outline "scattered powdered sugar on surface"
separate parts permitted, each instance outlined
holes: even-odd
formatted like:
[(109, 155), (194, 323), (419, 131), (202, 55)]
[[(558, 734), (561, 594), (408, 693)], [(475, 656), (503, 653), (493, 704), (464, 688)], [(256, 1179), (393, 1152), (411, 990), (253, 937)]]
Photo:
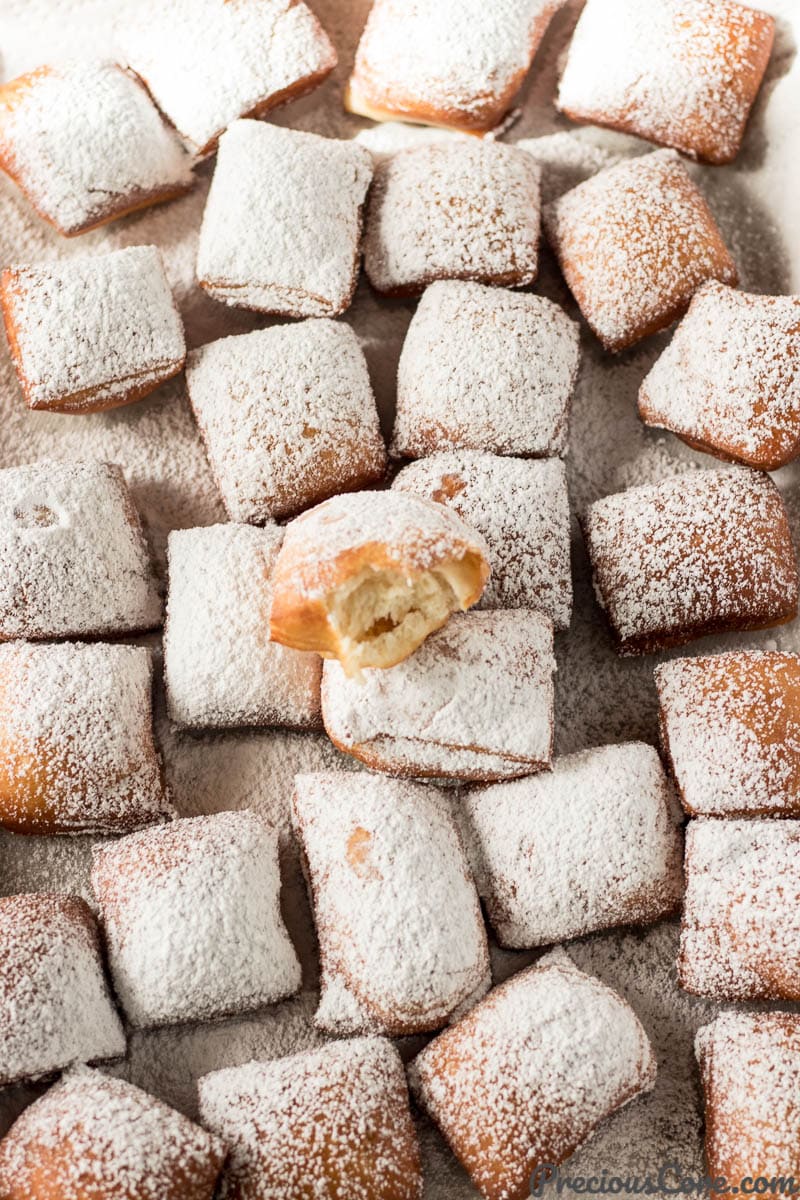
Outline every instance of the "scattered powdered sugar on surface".
[(24, 84), (22, 98), (4, 119), (0, 136), (0, 156), (40, 213), (69, 234), (133, 206), (186, 190), (192, 183), (191, 160), (137, 79), (112, 62), (75, 61), (56, 68), (45, 68)]
[(398, 364), (397, 405), (392, 451), (399, 455), (418, 457), (451, 448), (482, 450), (496, 453), (544, 456), (566, 453), (568, 437), (568, 412), (579, 364), (578, 327), (559, 307), (543, 297), (482, 286), (471, 282), (443, 281), (432, 284), (422, 297), (410, 325)]
[(95, 461), (69, 463), (46, 460), (32, 465), (0, 469), (0, 631), (3, 637), (50, 638), (129, 633), (149, 629), (161, 623), (162, 605), (141, 526), (119, 466)]
[(368, 149), (376, 163), (391, 156), (399, 150), (426, 144), (467, 140), (472, 135), (455, 130), (428, 126), (408, 124), (398, 120), (377, 123), (361, 130), (353, 140)]
[(619, 924), (647, 924), (673, 913), (682, 897), (682, 841), (678, 830), (679, 812), (656, 750), (639, 742), (625, 745), (601, 747), (554, 760), (552, 772), (463, 792), (457, 807), (476, 881), (493, 927), (504, 947), (522, 949), (549, 944)]
[[(541, 168), (541, 194), (543, 204), (548, 204), (601, 170), (617, 164), (631, 148), (627, 141), (620, 135), (618, 149), (597, 145), (592, 136), (596, 131), (579, 129), (519, 140), (515, 144), (533, 156)], [(643, 143), (633, 143), (641, 148)], [(614, 135), (605, 135), (611, 140)]]
[(548, 765), (552, 749), (554, 656), (552, 622), (541, 613), (520, 609), (459, 613), (426, 640), (420, 649), (391, 670), (364, 670), (362, 680), (348, 678), (339, 662), (326, 661), (323, 676), (323, 718), (331, 739), (367, 762), (397, 774), (463, 778), (476, 780), (509, 777)]
[(170, 718), (180, 726), (202, 728), (255, 725), (285, 725), (299, 728), (320, 726), (319, 692), (322, 666), (319, 655), (296, 651), (269, 641), (268, 633), (272, 591), (271, 576), (284, 532), (275, 526), (262, 529), (226, 523), (208, 528), (172, 532), (169, 539), (169, 599), (164, 641), (164, 673)]
[(337, 493), (379, 481), (386, 470), (386, 454), (364, 355), (351, 327), (326, 319), (312, 319), (295, 324), (278, 326), (216, 341), (192, 352), (187, 367), (187, 387), (231, 520), (255, 522), (288, 517)]
[(491, 576), (477, 607), (487, 609), (535, 608), (549, 616), (558, 630), (568, 629), (572, 610), (572, 590), (570, 552), (570, 516), (566, 468), (560, 460), (531, 461), (465, 450), (434, 454), (403, 467), (393, 481), (393, 487), (447, 505), (484, 538), (489, 549)]
[(429, 786), (359, 773), (298, 774), (292, 814), (303, 850), (320, 949), (323, 993), (317, 1023), (336, 1032), (418, 1032), (438, 1028), (469, 998), (488, 986), (488, 954), (478, 900), (447, 795)]

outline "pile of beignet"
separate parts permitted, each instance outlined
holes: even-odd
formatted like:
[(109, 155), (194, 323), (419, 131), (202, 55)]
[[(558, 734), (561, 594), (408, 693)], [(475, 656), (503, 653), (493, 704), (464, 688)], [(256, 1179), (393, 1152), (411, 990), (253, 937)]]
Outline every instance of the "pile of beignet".
[[(149, 245), (51, 262), (5, 265), (0, 301), (23, 402), (67, 420), (136, 402), (180, 370), (229, 522), (169, 533), (166, 596), (121, 462), (42, 462), (0, 470), (0, 825), (16, 836), (94, 834), (90, 899), (54, 892), (0, 898), (0, 1083), (49, 1082), (0, 1141), (0, 1200), (419, 1200), (424, 1185), (416, 1122), (427, 1113), (485, 1200), (524, 1200), (537, 1165), (562, 1163), (612, 1113), (654, 1086), (658, 1064), (634, 1005), (574, 964), (560, 943), (618, 926), (643, 927), (681, 912), (680, 985), (715, 1002), (800, 1001), (800, 656), (769, 649), (662, 659), (655, 668), (662, 751), (635, 740), (555, 757), (557, 648), (572, 620), (571, 517), (565, 461), (583, 325), (613, 354), (681, 321), (638, 393), (641, 418), (727, 463), (595, 499), (579, 516), (598, 599), (619, 655), (655, 654), (705, 635), (762, 629), (797, 617), (798, 573), (787, 511), (769, 472), (800, 455), (800, 298), (738, 292), (738, 268), (686, 157), (717, 165), (735, 159), (773, 47), (773, 18), (731, 0), (586, 0), (563, 66), (556, 106), (569, 118), (640, 135), (659, 148), (606, 165), (543, 203), (536, 145), (497, 140), (560, 0), (374, 0), (343, 100), (354, 115), (443, 126), (441, 134), (387, 154), (259, 119), (322, 82), (337, 64), (335, 48), (307, 5), (293, 0), (180, 0), (164, 11), (162, 29), (132, 33), (124, 61), (47, 65), (0, 87), (0, 164), (40, 216), (68, 237), (186, 192), (198, 159), (218, 153), (199, 236), (197, 282), (215, 301), (289, 321), (188, 348), (159, 250)], [(318, 1049), (217, 1070), (198, 1081), (198, 1122), (92, 1064), (123, 1058), (134, 1031), (254, 1013), (298, 993), (304, 972), (282, 913), (279, 832), (252, 810), (186, 818), (172, 806), (154, 725), (153, 685), (161, 682), (175, 736), (250, 726), (323, 732), (343, 755), (341, 769), (297, 775), (289, 807), (319, 944)], [(727, 1009), (698, 1035), (709, 1170), (736, 1188), (746, 1174), (800, 1174), (800, 1021), (794, 1012)], [(396, 415), (386, 445), (362, 344), (346, 322), (363, 260), (375, 296), (417, 301), (398, 363)], [(528, 290), (537, 277), (542, 229), (574, 301), (569, 310)], [(548, 952), (495, 987), (487, 928), (503, 950)], [(392, 1039), (417, 1035), (415, 1056), (405, 1064)], [(164, 627), (160, 653), (132, 637)]]

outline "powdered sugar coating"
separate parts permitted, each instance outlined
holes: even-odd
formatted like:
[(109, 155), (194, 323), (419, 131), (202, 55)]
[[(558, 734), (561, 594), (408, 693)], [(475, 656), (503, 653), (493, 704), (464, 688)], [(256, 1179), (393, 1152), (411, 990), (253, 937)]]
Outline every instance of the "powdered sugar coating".
[(132, 210), (172, 198), (189, 189), (193, 181), (191, 161), (174, 133), (166, 124), (139, 81), (112, 61), (73, 61), (56, 67), (45, 67), (7, 85), (0, 93), (0, 111), (8, 105), (0, 123), (0, 163), (26, 194), (38, 212), (64, 234), (73, 235)]
[(772, 1176), (796, 1174), (800, 1166), (800, 1110), (797, 1097), (800, 1092), (800, 1016), (783, 1011), (750, 1013), (725, 1011), (697, 1032), (696, 1047), (706, 1101), (706, 1151), (711, 1177), (724, 1176), (736, 1186), (757, 1166), (759, 1175)]
[(710, 278), (734, 285), (738, 282), (735, 264), (723, 242), (708, 205), (674, 151), (664, 150), (626, 161), (602, 171), (544, 208), (544, 226), (567, 282), (587, 322), (607, 350), (618, 351), (667, 326), (684, 313), (695, 291)]
[(556, 304), (542, 297), (486, 287), (471, 282), (445, 281), (433, 283), (425, 292), (408, 329), (398, 367), (397, 406), (392, 447), (393, 454), (416, 458), (452, 448), (536, 456), (563, 455), (567, 450), (569, 405), (577, 374), (579, 359), (578, 327)]
[(224, 130), (239, 117), (261, 114), (316, 87), (336, 67), (336, 50), (311, 10), (300, 0), (173, 0), (168, 7), (155, 3), (148, 19), (141, 15), (126, 25), (123, 40), (131, 65), (144, 80), (158, 105), (196, 153), (210, 153)]
[(386, 454), (364, 355), (350, 326), (320, 318), (221, 339), (191, 353), (187, 368), (187, 388), (231, 520), (256, 523), (288, 517), (339, 492), (359, 488), (382, 479), (386, 466)]
[(691, 815), (732, 816), (741, 815), (800, 816), (800, 655), (752, 650), (671, 661), (657, 666), (655, 676), (660, 702), (662, 739), (685, 809)]
[(429, 1044), (412, 1063), (409, 1077), (416, 1097), (438, 1126), (486, 1200), (517, 1200), (528, 1194), (529, 1177), (536, 1164), (558, 1164), (568, 1157), (610, 1113), (654, 1085), (657, 1064), (644, 1030), (627, 1002), (600, 981), (579, 971), (562, 951), (555, 951), (497, 988), (460, 1021)]
[(669, 430), (717, 455), (733, 458), (757, 468), (774, 471), (800, 453), (800, 296), (753, 296), (711, 281), (698, 291), (670, 343), (643, 381), (639, 395), (639, 412), (646, 424)]
[(254, 121), (236, 121), (223, 136), (200, 232), (196, 273), (201, 286), (216, 299), (236, 306), (291, 316), (335, 316), (349, 308), (356, 285), (361, 237), (361, 212), (373, 172), (370, 152), (350, 141), (337, 140)]
[(394, 1047), (384, 1039), (360, 1038), (330, 1043), (320, 1049), (216, 1071), (202, 1078), (198, 1085), (202, 1120), (232, 1148), (222, 1184), (221, 1200), (277, 1200), (308, 1194), (311, 1186), (321, 1195), (340, 1196), (349, 1200), (419, 1200), (422, 1194), (422, 1178), (402, 1063)]
[(299, 729), (320, 726), (320, 685), (322, 665), (318, 655), (293, 650), (268, 640), (272, 571), (284, 533), (276, 527), (258, 528), (228, 524), (171, 533), (168, 546), (170, 586), (164, 645), (165, 680), (170, 718), (180, 726), (198, 728), (253, 725), (285, 725)]
[(28, 406), (78, 412), (125, 403), (131, 393), (142, 395), (181, 370), (186, 355), (183, 327), (166, 278), (160, 251), (154, 246), (135, 246), (101, 255), (6, 269), (0, 282), (7, 335)]
[(560, 83), (557, 106), (572, 118), (615, 127), (715, 163), (731, 162), (738, 152), (747, 119), (771, 52), (775, 22), (765, 14), (730, 0), (588, 0), (578, 22)]
[(686, 841), (686, 893), (678, 968), (680, 982), (688, 991), (718, 1000), (800, 999), (800, 820), (721, 820), (699, 819), (689, 823)]
[(140, 1028), (193, 1020), (207, 1020), (257, 1009), (290, 995), (300, 988), (301, 966), (285, 928), (279, 906), (280, 881), (276, 833), (251, 812), (243, 811), (179, 820), (163, 828), (136, 834), (93, 850), (92, 884), (100, 906), (114, 987), (130, 1023)]
[(125, 1054), (126, 1040), (120, 1021), (111, 1001), (102, 968), (97, 930), (91, 913), (84, 901), (75, 896), (41, 893), (0, 898), (0, 1084), (45, 1075), (77, 1062), (117, 1057)]
[(152, 673), (150, 650), (140, 646), (68, 643), (38, 644), (16, 642), (0, 645), (0, 824), (25, 833), (126, 832), (173, 815), (162, 784), (161, 765), (153, 741), (151, 701)]
[(366, 669), (361, 680), (349, 678), (340, 663), (329, 659), (324, 666), (322, 697), (325, 728), (336, 745), (378, 769), (397, 775), (482, 780), (514, 777), (550, 765), (553, 736), (553, 677), (556, 668), (551, 620), (539, 612), (520, 610), (456, 613), (445, 626), (432, 634), (417, 652), (390, 670)]
[(605, 609), (621, 653), (646, 653), (665, 646), (681, 644), (706, 633), (762, 627), (794, 618), (797, 608), (797, 570), (785, 510), (779, 493), (768, 476), (742, 467), (729, 470), (697, 471), (639, 487), (599, 500), (589, 506), (584, 522), (584, 533), (592, 564), (598, 601)]
[(679, 832), (679, 812), (656, 750), (641, 743), (606, 746), (555, 759), (551, 772), (463, 792), (457, 810), (480, 895), (500, 944), (510, 949), (524, 949), (553, 943), (622, 924), (648, 924), (674, 912), (682, 897), (682, 844)]
[(474, 139), (467, 143), (437, 143), (404, 150), (377, 164), (369, 200), (364, 248), (366, 273), (376, 291), (390, 295), (418, 295), (428, 284), (441, 279), (470, 280), (501, 286), (521, 287), (532, 283), (537, 275), (539, 234), (539, 168), (530, 156), (512, 146)]
[(173, 1109), (129, 1083), (85, 1067), (75, 1067), (24, 1112), (0, 1144), (0, 1175), (6, 1200), (17, 1200), (46, 1193), (61, 1200), (79, 1200), (83, 1197), (129, 1197), (138, 1200), (211, 1200), (226, 1150), (222, 1142)]
[(359, 1032), (411, 1033), (439, 1028), (468, 999), (490, 982), (486, 937), (477, 896), (446, 793), (424, 785), (348, 771), (297, 775), (292, 817), (304, 854), (320, 950), (322, 994), (316, 1020), (323, 1029), (340, 1034)]
[(93, 461), (67, 463), (47, 460), (29, 465), (0, 470), (0, 638), (50, 638), (131, 633), (152, 628), (161, 622), (162, 605), (142, 528), (119, 466)]
[(548, 204), (574, 187), (592, 177), (600, 171), (621, 161), (624, 155), (607, 146), (598, 146), (592, 138), (592, 130), (574, 129), (541, 136), (520, 139), (514, 144), (533, 156), (541, 168), (541, 192), (543, 204)]
[(491, 576), (477, 607), (487, 609), (537, 609), (551, 618), (557, 631), (569, 628), (572, 609), (572, 588), (570, 564), (570, 515), (565, 466), (560, 460), (531, 461), (465, 450), (431, 455), (401, 469), (392, 486), (448, 506), (484, 538), (489, 549)]

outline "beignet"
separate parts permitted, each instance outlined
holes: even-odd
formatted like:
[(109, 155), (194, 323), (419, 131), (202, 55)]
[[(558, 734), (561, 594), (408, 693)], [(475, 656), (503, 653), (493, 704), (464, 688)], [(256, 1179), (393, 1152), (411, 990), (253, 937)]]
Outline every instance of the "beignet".
[(334, 745), (377, 770), (406, 777), (488, 781), (519, 776), (548, 767), (552, 756), (555, 659), (552, 622), (542, 613), (521, 609), (457, 614), (443, 628), (432, 634), (416, 653), (391, 670), (366, 670), (360, 679), (349, 678), (339, 662), (327, 661), (323, 671), (322, 706), (325, 728)]
[(764, 296), (744, 293), (712, 281), (704, 285), (695, 295), (672, 340), (644, 380), (639, 391), (639, 414), (646, 425), (670, 430), (695, 449), (764, 470), (775, 470), (793, 460), (800, 452), (800, 296)]
[(422, 1200), (422, 1177), (416, 1133), (409, 1109), (407, 1087), (402, 1062), (392, 1044), (378, 1037), (330, 1042), (319, 1049), (294, 1054), (267, 1062), (253, 1062), (205, 1075), (198, 1083), (202, 1120), (231, 1147), (219, 1200), (317, 1200), (324, 1195), (345, 1200)]
[(233, 521), (258, 523), (290, 517), (340, 492), (364, 488), (381, 480), (388, 464), (364, 354), (351, 327), (322, 318), (219, 339), (192, 352), (187, 363), (187, 389), (229, 517)]
[(30, 408), (66, 413), (87, 413), (107, 410), (139, 400), (182, 370), (186, 354), (183, 326), (166, 277), (160, 251), (154, 246), (135, 246), (105, 254), (28, 266), (6, 267), (0, 276), (0, 298), (7, 339), (25, 401)]
[(495, 989), (455, 1025), (430, 1042), (410, 1065), (410, 1081), (416, 1098), (440, 1130), (485, 1200), (528, 1200), (531, 1173), (538, 1164), (560, 1165), (613, 1112), (653, 1086), (657, 1066), (645, 1032), (629, 1004), (604, 984), (578, 970), (564, 952), (557, 949)]
[(395, 666), (420, 646), (429, 633), (443, 626), (452, 612), (469, 608), (479, 600), (489, 575), (488, 551), (482, 539), (444, 506), (396, 491), (351, 493), (334, 497), (289, 523), (274, 571), (270, 635), (272, 640), (297, 649), (316, 650), (326, 657), (338, 658), (348, 673), (356, 675), (362, 668)]
[(197, 729), (245, 726), (282, 725), (300, 729), (321, 727), (320, 688), (322, 665), (319, 656), (286, 648), (266, 639), (272, 595), (272, 575), (284, 532), (274, 525), (261, 528), (231, 524), (171, 532), (168, 542), (169, 578), (168, 614), (164, 637), (164, 673), (169, 716), (178, 726)]
[(798, 598), (797, 568), (787, 515), (780, 493), (767, 475), (744, 468), (691, 472), (610, 496), (590, 504), (582, 525), (591, 562), (597, 597), (607, 616), (620, 654), (639, 654), (683, 644), (706, 634), (762, 628), (784, 623), (796, 617)]
[(686, 311), (696, 290), (711, 279), (736, 286), (738, 272), (708, 205), (675, 152), (664, 149), (605, 169), (548, 205), (543, 212), (545, 229), (566, 281), (586, 321), (607, 350), (618, 352), (669, 326)]
[(486, 990), (490, 983), (487, 942), (478, 899), (447, 793), (426, 785), (351, 771), (296, 775), (292, 818), (303, 855), (320, 951), (321, 997), (315, 1021), (320, 1028), (336, 1034), (385, 1033), (394, 1036), (438, 1029), (463, 1007)]
[(301, 985), (300, 963), (285, 928), (279, 906), (280, 881), (276, 833), (254, 814), (246, 810), (178, 820), (164, 827), (135, 834), (93, 849), (92, 885), (99, 905), (115, 991), (132, 1027), (147, 1028), (189, 1021), (205, 1021), (252, 1011), (293, 994)]
[(463, 792), (457, 809), (479, 892), (499, 943), (508, 949), (530, 949), (620, 925), (648, 925), (673, 913), (680, 904), (683, 890), (680, 814), (656, 750), (640, 742), (600, 747), (555, 759), (552, 772)]
[(75, 1062), (117, 1058), (125, 1053), (126, 1037), (110, 996), (104, 974), (96, 922), (86, 903), (77, 896), (37, 893), (0, 897), (0, 1086), (53, 1073)]

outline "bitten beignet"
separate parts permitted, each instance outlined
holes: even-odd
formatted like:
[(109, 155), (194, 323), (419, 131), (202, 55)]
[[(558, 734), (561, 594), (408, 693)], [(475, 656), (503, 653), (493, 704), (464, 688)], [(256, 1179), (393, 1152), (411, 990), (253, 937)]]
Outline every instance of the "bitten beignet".
[(526, 1200), (530, 1195), (530, 1176), (537, 1164), (562, 1164), (607, 1116), (653, 1086), (657, 1066), (645, 1032), (630, 1006), (606, 985), (578, 970), (563, 951), (555, 951), (495, 989), (454, 1026), (438, 1036), (411, 1062), (410, 1081), (417, 1100), (437, 1125), (485, 1200)]
[(0, 300), (9, 347), (25, 401), (30, 408), (66, 413), (100, 412), (141, 399), (183, 368), (186, 352), (183, 325), (167, 281), (160, 251), (154, 246), (135, 246), (105, 254), (37, 265), (7, 267), (0, 276)]
[(620, 654), (649, 653), (711, 633), (762, 628), (784, 623), (797, 616), (798, 575), (787, 515), (780, 493), (767, 475), (744, 468), (707, 471), (694, 471), (600, 499), (589, 507), (582, 523), (599, 602), (606, 613)]
[(476, 140), (462, 143), (441, 142), (400, 151), (377, 164), (367, 209), (364, 255), (365, 272), (376, 291), (388, 296), (416, 296), (435, 280), (469, 280), (502, 287), (521, 287), (531, 284), (537, 276), (540, 221), (539, 198), (539, 168), (531, 156), (511, 145)]
[(104, 974), (96, 922), (87, 904), (78, 896), (38, 893), (0, 897), (0, 1086), (53, 1073), (74, 1063), (114, 1058), (124, 1055), (127, 1040), (111, 999)]
[(672, 340), (644, 380), (639, 391), (639, 413), (646, 425), (670, 430), (695, 449), (764, 470), (777, 470), (800, 454), (800, 296), (764, 296), (744, 293), (712, 281), (704, 285), (695, 295)]
[(697, 1032), (696, 1047), (705, 1100), (705, 1140), (706, 1160), (711, 1178), (725, 1178), (729, 1195), (748, 1191), (748, 1185), (742, 1186), (745, 1179), (799, 1176), (800, 1168), (800, 1015), (786, 1012), (724, 1012)]
[(377, 770), (404, 777), (489, 781), (525, 775), (549, 766), (552, 752), (555, 663), (552, 621), (542, 613), (523, 609), (458, 614), (431, 636), (415, 654), (390, 670), (366, 670), (360, 679), (349, 678), (339, 662), (325, 662), (321, 703), (326, 731), (335, 746)]
[(89, 61), (42, 67), (0, 86), (0, 166), (17, 184), (39, 215), (65, 236), (73, 236), (149, 206), (176, 198), (189, 190), (193, 182), (191, 161), (173, 130), (168, 127), (140, 82), (130, 73), (111, 61)]
[(575, 30), (559, 86), (558, 107), (573, 120), (600, 125), (636, 135), (715, 164), (731, 163), (739, 151), (747, 120), (769, 60), (775, 33), (775, 20), (767, 14), (731, 0), (587, 0)]
[(270, 635), (272, 640), (297, 649), (315, 650), (327, 657), (338, 658), (348, 673), (356, 674), (364, 667), (392, 667), (409, 656), (431, 632), (443, 626), (452, 612), (470, 608), (480, 598), (489, 575), (488, 551), (482, 539), (445, 507), (397, 491), (353, 493), (337, 496), (289, 523), (274, 571)]
[(724, 820), (698, 819), (689, 823), (686, 839), (686, 891), (678, 968), (680, 984), (688, 991), (717, 1000), (800, 1000), (800, 820)]
[(435, 124), (477, 133), (487, 131), (499, 124), (512, 105), (553, 15), (566, 0), (494, 0), (490, 6), (480, 0), (419, 0), (411, 6), (401, 0), (374, 0), (357, 50), (354, 67), (345, 94), (345, 107), (352, 112), (377, 121), (397, 119)]
[(14, 642), (0, 646), (0, 825), (22, 834), (124, 833), (171, 816), (173, 812), (164, 789), (160, 762), (152, 734), (152, 664), (149, 650), (139, 645), (69, 643), (37, 644)]
[(707, 204), (674, 151), (662, 150), (609, 167), (544, 207), (544, 226), (566, 281), (586, 320), (607, 351), (620, 351), (668, 326), (685, 312), (695, 291), (711, 279), (736, 286), (738, 271)]
[(659, 698), (661, 741), (685, 810), (689, 815), (728, 816), (800, 816), (800, 655), (752, 650), (674, 660), (656, 667), (655, 677)]
[(479, 902), (447, 794), (427, 785), (356, 772), (322, 772), (296, 776), (292, 819), (302, 849), (320, 950), (321, 998), (315, 1021), (322, 1029), (338, 1034), (361, 1033), (412, 1034), (440, 1028), (467, 1003), (485, 991), (490, 983), (488, 951)]
[(223, 1142), (162, 1102), (129, 1083), (85, 1067), (75, 1067), (23, 1112), (0, 1143), (0, 1194), (4, 1200), (140, 1200), (211, 1200), (227, 1149)]
[(276, 833), (249, 810), (176, 820), (168, 826), (136, 834), (93, 849), (92, 885), (99, 905), (114, 987), (128, 1020), (137, 1029), (189, 1021), (205, 1021), (250, 1011), (292, 995), (301, 986), (300, 964), (285, 927), (279, 908), (280, 879)]
[(366, 362), (353, 329), (328, 319), (313, 319), (218, 340), (190, 353), (187, 368), (187, 389), (230, 520), (257, 523), (288, 518), (340, 492), (362, 489), (381, 480), (388, 464)]
[(584, 935), (618, 925), (646, 925), (672, 914), (680, 904), (683, 888), (680, 813), (656, 750), (639, 742), (599, 747), (554, 760), (552, 771), (512, 782), (467, 790), (460, 798), (457, 810), (479, 892), (500, 945), (510, 949), (526, 949)]
[(422, 1178), (417, 1138), (409, 1107), (406, 1080), (399, 1054), (389, 1042), (375, 1037), (331, 1042), (317, 1050), (310, 1050), (266, 1062), (253, 1062), (205, 1075), (198, 1084), (202, 1120), (230, 1146), (230, 1156), (223, 1175), (220, 1200), (317, 1200), (322, 1196), (340, 1197), (344, 1200), (422, 1200)]
[(420, 459), (443, 450), (489, 451), (495, 454), (540, 457), (564, 455), (567, 451), (569, 406), (577, 374), (580, 354), (578, 327), (558, 306), (546, 298), (467, 282), (443, 281), (431, 284), (422, 297), (409, 326), (398, 365), (397, 406), (392, 442), (393, 455)]

